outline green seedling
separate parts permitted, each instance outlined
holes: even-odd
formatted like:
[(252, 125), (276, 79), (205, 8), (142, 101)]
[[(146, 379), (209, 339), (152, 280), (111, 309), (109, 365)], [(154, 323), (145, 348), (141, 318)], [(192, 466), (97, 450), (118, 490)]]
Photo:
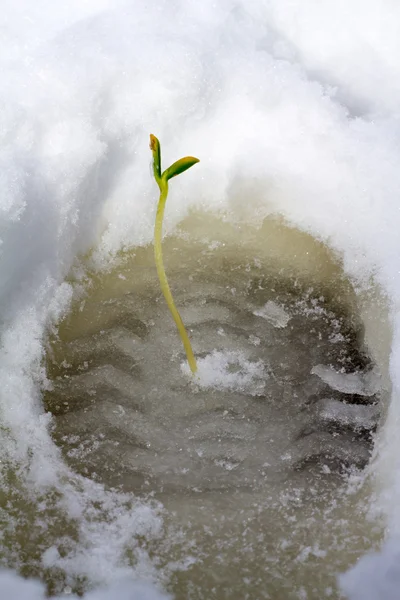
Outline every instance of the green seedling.
[(152, 133), (150, 136), (150, 146), (153, 156), (153, 169), (154, 177), (160, 190), (160, 195), (157, 210), (154, 233), (154, 252), (157, 271), (162, 291), (170, 311), (175, 322), (186, 352), (187, 357), (190, 368), (193, 374), (197, 372), (197, 364), (192, 349), (189, 338), (181, 317), (175, 305), (166, 275), (163, 262), (162, 247), (162, 227), (166, 201), (168, 193), (168, 181), (172, 178), (185, 171), (197, 163), (199, 159), (192, 157), (185, 157), (175, 162), (162, 173), (161, 170), (161, 157), (160, 142)]

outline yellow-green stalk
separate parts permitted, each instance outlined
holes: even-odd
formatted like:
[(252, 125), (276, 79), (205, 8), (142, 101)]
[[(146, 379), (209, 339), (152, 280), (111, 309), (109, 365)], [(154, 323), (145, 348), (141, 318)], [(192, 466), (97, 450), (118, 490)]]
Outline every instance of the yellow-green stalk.
[(152, 134), (150, 136), (150, 146), (153, 156), (153, 168), (154, 176), (160, 190), (160, 195), (157, 210), (154, 233), (154, 252), (157, 271), (162, 291), (170, 311), (175, 322), (186, 352), (187, 357), (190, 368), (193, 374), (197, 371), (197, 364), (192, 349), (189, 338), (180, 315), (175, 305), (166, 275), (163, 263), (162, 246), (162, 228), (165, 206), (168, 193), (168, 181), (173, 177), (183, 172), (188, 169), (200, 160), (193, 157), (186, 157), (179, 160), (174, 163), (161, 174), (161, 153), (159, 140)]

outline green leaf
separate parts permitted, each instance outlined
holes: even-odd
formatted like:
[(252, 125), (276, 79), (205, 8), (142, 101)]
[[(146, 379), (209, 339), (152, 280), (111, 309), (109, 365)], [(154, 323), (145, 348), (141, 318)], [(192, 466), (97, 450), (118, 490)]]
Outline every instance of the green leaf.
[(189, 156), (180, 159), (174, 163), (168, 168), (164, 172), (162, 175), (163, 179), (164, 177), (168, 180), (187, 170), (195, 164), (199, 162), (199, 159)]
[(161, 156), (160, 143), (157, 137), (150, 133), (150, 148), (152, 152), (153, 156), (153, 168), (154, 176), (157, 182), (161, 179)]

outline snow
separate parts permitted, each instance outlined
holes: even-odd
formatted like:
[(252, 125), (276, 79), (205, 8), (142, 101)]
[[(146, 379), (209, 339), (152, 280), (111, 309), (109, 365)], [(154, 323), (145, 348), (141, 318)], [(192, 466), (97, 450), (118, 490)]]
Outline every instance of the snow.
[[(64, 281), (76, 256), (95, 248), (96, 265), (104, 266), (119, 249), (151, 241), (156, 189), (149, 174), (148, 133), (157, 133), (169, 161), (189, 153), (202, 159), (198, 170), (175, 181), (165, 225), (169, 231), (195, 207), (229, 212), (236, 221), (260, 223), (267, 214), (278, 212), (293, 224), (328, 242), (342, 257), (346, 272), (365, 285), (373, 277), (389, 300), (393, 337), (390, 364), (392, 400), (380, 450), (383, 488), (390, 538), (382, 553), (363, 559), (343, 581), (351, 599), (373, 597), (371, 589), (386, 590), (398, 576), (400, 471), (397, 431), (400, 419), (400, 278), (399, 261), (400, 119), (400, 40), (398, 33), (400, 6), (395, 0), (318, 0), (282, 2), (278, 0), (173, 1), (73, 0), (63, 4), (42, 0), (3, 1), (0, 19), (0, 168), (1, 336), (0, 363), (2, 460), (23, 466), (26, 479), (34, 489), (61, 484), (66, 471), (48, 432), (48, 422), (40, 402), (40, 386), (44, 383), (42, 334), (69, 306), (72, 288)], [(37, 584), (2, 575), (2, 597), (42, 598), (44, 590)], [(111, 559), (108, 554), (88, 571), (96, 581)], [(64, 503), (71, 515), (81, 499), (77, 490)], [(102, 544), (97, 531), (87, 530), (92, 545)], [(118, 537), (115, 533), (112, 562), (119, 561)], [(130, 598), (129, 585), (118, 597)], [(148, 591), (137, 591), (135, 598), (145, 598)]]
[[(160, 592), (154, 587), (148, 584), (137, 582), (128, 579), (124, 579), (108, 587), (87, 593), (85, 597), (86, 600), (108, 600), (111, 598), (117, 598), (120, 600), (167, 600), (171, 597)], [(47, 597), (44, 586), (40, 582), (33, 580), (26, 580), (8, 571), (2, 571), (0, 574), (0, 587), (4, 600), (16, 598), (20, 600), (45, 600)], [(66, 599), (73, 600), (77, 600), (78, 596), (71, 594), (70, 590), (67, 588), (62, 596), (53, 597), (57, 600)]]
[[(265, 366), (261, 360), (255, 361), (248, 360), (243, 352), (233, 351), (215, 351), (197, 361), (198, 371), (195, 375), (193, 381), (193, 386), (202, 389), (213, 389), (237, 391), (249, 394), (253, 396), (262, 396), (264, 392), (268, 373)], [(189, 367), (186, 361), (180, 366), (186, 376), (192, 379)]]

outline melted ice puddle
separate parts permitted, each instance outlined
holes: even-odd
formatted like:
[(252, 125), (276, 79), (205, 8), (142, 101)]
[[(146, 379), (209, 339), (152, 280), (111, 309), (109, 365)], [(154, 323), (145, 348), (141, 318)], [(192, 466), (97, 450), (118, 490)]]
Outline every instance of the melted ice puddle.
[[(165, 509), (165, 537), (143, 541), (165, 585), (179, 600), (215, 598), (281, 599), (338, 597), (335, 579), (380, 533), (379, 523), (367, 525), (369, 489), (360, 470), (369, 463), (374, 432), (380, 415), (379, 382), (362, 341), (362, 329), (347, 307), (353, 291), (322, 246), (274, 221), (239, 247), (229, 226), (218, 224), (218, 237), (227, 240), (217, 246), (192, 229), (190, 246), (183, 238), (171, 238), (165, 242), (166, 266), (179, 310), (190, 334), (199, 369), (195, 378), (191, 377), (177, 332), (158, 288), (151, 249), (138, 249), (113, 273), (88, 278), (87, 296), (78, 302), (52, 344), (48, 362), (53, 389), (46, 394), (47, 407), (54, 415), (53, 434), (68, 464), (79, 474), (121, 491), (161, 501)], [(306, 256), (319, 256), (335, 283), (335, 297), (319, 280), (301, 279), (298, 273), (268, 257), (263, 240), (275, 237), (281, 241), (286, 236), (292, 253), (295, 241), (311, 244)], [(205, 229), (209, 236), (213, 223), (207, 221)], [(315, 274), (322, 270), (317, 260)]]

